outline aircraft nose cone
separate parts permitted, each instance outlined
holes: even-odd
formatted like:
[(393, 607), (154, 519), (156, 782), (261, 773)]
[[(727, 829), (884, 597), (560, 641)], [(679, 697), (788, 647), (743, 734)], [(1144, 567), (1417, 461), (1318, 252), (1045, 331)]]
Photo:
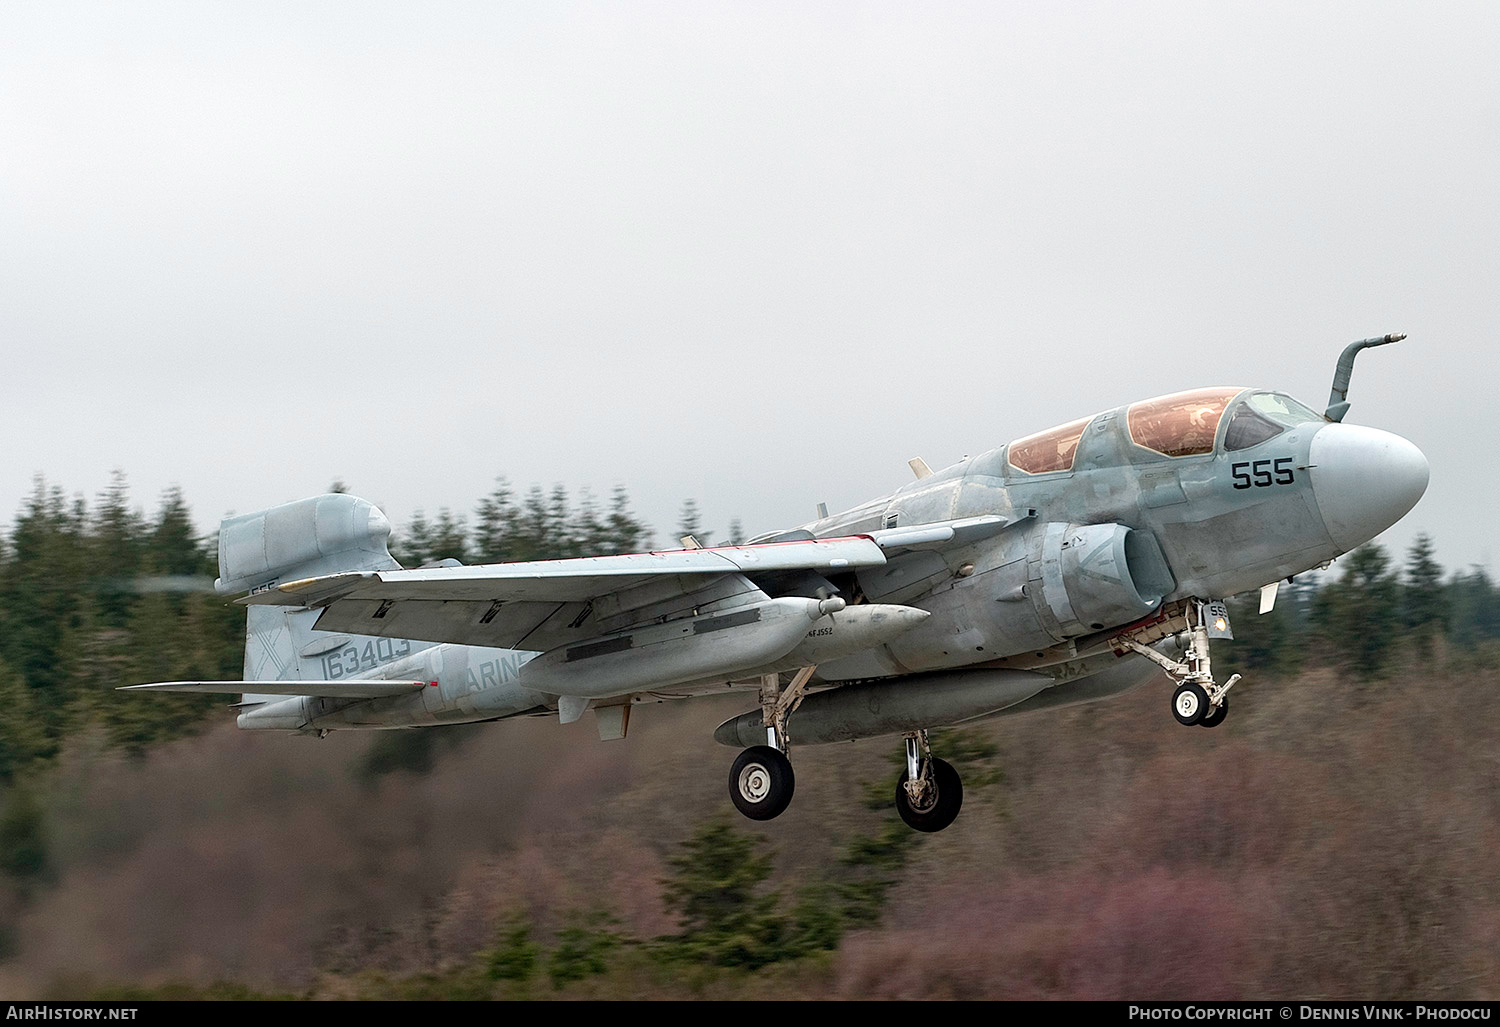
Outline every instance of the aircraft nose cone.
[(1335, 544), (1346, 553), (1369, 540), (1399, 520), (1420, 500), (1429, 482), (1429, 465), (1424, 455), (1412, 442), (1394, 434), (1365, 426), (1334, 423), (1320, 428), (1312, 439), (1309, 459), (1313, 494), (1328, 533)]

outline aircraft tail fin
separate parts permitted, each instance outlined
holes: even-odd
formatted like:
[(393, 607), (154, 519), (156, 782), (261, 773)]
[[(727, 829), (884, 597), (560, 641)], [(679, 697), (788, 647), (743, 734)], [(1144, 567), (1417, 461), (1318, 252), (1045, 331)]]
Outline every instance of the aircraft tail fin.
[(231, 517), (221, 522), (219, 536), (219, 577), (214, 586), (220, 595), (260, 591), (289, 580), (347, 571), (400, 569), (400, 565), (388, 552), (391, 524), (380, 510), (367, 501), (345, 494), (328, 494), (285, 504), (255, 513)]
[[(219, 531), (219, 576), (214, 588), (221, 595), (258, 591), (298, 578), (348, 571), (400, 570), (400, 564), (388, 552), (391, 524), (374, 504), (347, 494), (327, 494), (224, 520)], [(378, 664), (424, 647), (426, 643), (360, 638), (312, 631), (318, 610), (252, 606), (248, 607), (243, 680), (248, 681), (320, 681), (336, 675), (360, 678)], [(245, 693), (241, 703), (252, 704), (281, 698), (268, 693)]]

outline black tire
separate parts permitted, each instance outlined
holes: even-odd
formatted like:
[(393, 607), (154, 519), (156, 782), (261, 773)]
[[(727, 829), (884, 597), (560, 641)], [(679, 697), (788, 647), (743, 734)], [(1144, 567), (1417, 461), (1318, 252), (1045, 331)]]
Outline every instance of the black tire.
[(1209, 711), (1199, 722), (1199, 726), (1207, 728), (1216, 727), (1223, 723), (1227, 716), (1228, 709), (1227, 698), (1223, 698), (1218, 707), (1212, 707)]
[(1206, 692), (1199, 684), (1190, 682), (1180, 686), (1175, 690), (1172, 702), (1173, 714), (1180, 724), (1191, 726), (1199, 723), (1209, 708), (1209, 700)]
[(929, 807), (920, 811), (912, 806), (905, 786), (909, 775), (904, 771), (896, 784), (896, 807), (901, 818), (908, 826), (918, 831), (930, 833), (940, 831), (951, 825), (959, 813), (963, 802), (963, 790), (961, 780), (956, 770), (946, 761), (934, 758), (931, 762), (933, 783), (936, 793)]
[(732, 801), (741, 814), (752, 820), (763, 821), (775, 818), (787, 809), (793, 796), (795, 781), (792, 767), (786, 755), (771, 746), (754, 746), (743, 751), (734, 762), (729, 775), (729, 792)]

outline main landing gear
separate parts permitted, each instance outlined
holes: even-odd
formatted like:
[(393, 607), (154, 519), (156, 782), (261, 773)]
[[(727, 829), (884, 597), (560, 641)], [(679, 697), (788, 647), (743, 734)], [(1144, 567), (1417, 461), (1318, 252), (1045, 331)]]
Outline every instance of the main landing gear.
[(736, 808), (747, 818), (763, 821), (772, 819), (784, 812), (791, 802), (795, 786), (794, 772), (786, 754), (788, 747), (786, 720), (802, 701), (806, 685), (817, 667), (811, 666), (799, 669), (785, 691), (781, 690), (779, 673), (764, 675), (761, 680), (760, 697), (768, 744), (745, 749), (734, 762), (729, 775), (729, 795)]
[(761, 821), (773, 819), (788, 808), (794, 793), (795, 780), (791, 762), (782, 751), (770, 745), (749, 747), (738, 756), (731, 767), (729, 784), (731, 799), (738, 810), (748, 818)]
[[(787, 809), (795, 791), (795, 776), (788, 755), (787, 717), (799, 706), (815, 667), (805, 667), (798, 671), (784, 691), (780, 689), (780, 675), (765, 675), (761, 681), (760, 697), (768, 744), (745, 748), (732, 764), (728, 784), (730, 797), (737, 810), (749, 819), (763, 821), (773, 819)], [(905, 735), (906, 768), (896, 784), (895, 805), (902, 820), (913, 829), (925, 832), (938, 832), (951, 824), (961, 809), (963, 797), (962, 783), (956, 770), (949, 763), (933, 757), (925, 729)]]
[[(1154, 623), (1138, 631), (1118, 636), (1110, 642), (1118, 650), (1131, 650), (1157, 663), (1178, 685), (1172, 696), (1172, 713), (1179, 723), (1188, 726), (1216, 727), (1224, 722), (1228, 714), (1227, 693), (1241, 678), (1235, 673), (1222, 685), (1216, 684), (1212, 672), (1209, 643), (1211, 623), (1220, 631), (1226, 630), (1227, 621), (1213, 624), (1220, 617), (1227, 618), (1220, 605), (1192, 599), (1172, 621)], [(1149, 642), (1159, 640), (1177, 629), (1174, 620), (1182, 624), (1190, 639), (1182, 662), (1175, 661), (1150, 647)]]
[(932, 756), (927, 734), (924, 730), (906, 734), (905, 743), (907, 768), (897, 782), (895, 804), (901, 818), (910, 828), (927, 833), (940, 831), (953, 823), (961, 809), (963, 798), (961, 779), (955, 769), (947, 762)]

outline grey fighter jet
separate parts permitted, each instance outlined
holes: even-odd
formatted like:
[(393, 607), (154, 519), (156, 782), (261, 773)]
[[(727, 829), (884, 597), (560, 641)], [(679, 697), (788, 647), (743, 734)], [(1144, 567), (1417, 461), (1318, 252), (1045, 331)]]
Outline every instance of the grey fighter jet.
[(1234, 387), (1203, 388), (1133, 403), (1024, 437), (935, 472), (913, 459), (914, 481), (864, 505), (736, 545), (570, 560), (403, 570), (387, 551), (390, 523), (372, 504), (348, 495), (326, 495), (223, 521), (219, 537), (219, 594), (249, 593), (244, 681), (147, 683), (130, 689), (240, 693), (239, 727), (323, 735), (332, 730), (408, 728), (542, 715), (573, 723), (591, 710), (602, 739), (624, 738), (635, 703), (743, 691), (755, 708), (719, 726), (715, 739), (743, 749), (729, 771), (729, 797), (744, 816), (765, 821), (786, 811), (795, 787), (789, 747), (889, 734), (904, 735), (906, 766), (894, 795), (899, 814), (915, 830), (939, 831), (954, 821), (963, 800), (960, 776), (928, 746), (928, 728), (1099, 700), (1165, 675), (1175, 683), (1170, 710), (1181, 725), (1212, 727), (1224, 721), (1237, 674), (1219, 682), (1210, 663), (1210, 640), (1229, 630), (1222, 598), (1259, 588), (1264, 613), (1282, 579), (1324, 565), (1393, 525), (1417, 503), (1428, 485), (1428, 462), (1413, 443), (1382, 430), (1342, 423), (1353, 360), (1361, 349), (1402, 339), (1398, 334), (1351, 344), (1340, 358), (1329, 403), (1322, 415), (1280, 392)]

